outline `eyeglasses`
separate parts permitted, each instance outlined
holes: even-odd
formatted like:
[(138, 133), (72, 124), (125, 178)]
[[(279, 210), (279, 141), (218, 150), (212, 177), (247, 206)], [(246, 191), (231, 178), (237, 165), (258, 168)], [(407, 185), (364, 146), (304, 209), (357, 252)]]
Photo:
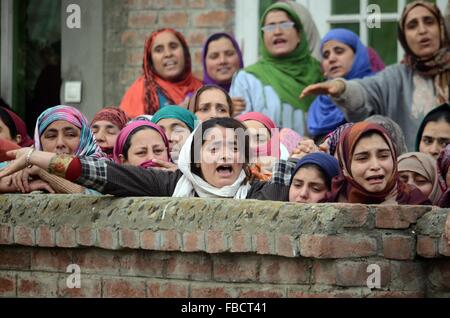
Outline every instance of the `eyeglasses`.
[(294, 27), (295, 23), (291, 21), (287, 22), (286, 22), (275, 24), (269, 24), (262, 27), (261, 30), (264, 32), (269, 32), (269, 33), (273, 32), (278, 28), (276, 27), (280, 27), (281, 30), (287, 30), (293, 27)]

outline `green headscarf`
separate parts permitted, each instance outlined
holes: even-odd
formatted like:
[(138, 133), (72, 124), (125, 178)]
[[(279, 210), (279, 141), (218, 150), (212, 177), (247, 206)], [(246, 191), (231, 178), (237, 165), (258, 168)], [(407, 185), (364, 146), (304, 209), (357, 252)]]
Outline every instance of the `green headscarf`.
[(165, 119), (177, 119), (181, 121), (187, 125), (191, 132), (195, 129), (198, 119), (196, 115), (182, 107), (174, 105), (169, 105), (171, 106), (166, 106), (157, 111), (153, 116), (151, 122), (157, 124), (160, 120)]
[[(263, 15), (260, 22), (260, 53), (262, 57), (260, 61), (246, 68), (245, 71), (255, 75), (263, 84), (272, 86), (282, 101), (291, 105), (295, 108), (300, 109), (307, 112), (310, 105), (316, 96), (309, 96), (300, 100), (299, 97), (304, 88), (311, 84), (323, 81), (319, 62), (311, 56), (308, 46), (307, 38), (303, 31), (303, 27), (298, 16), (292, 8), (286, 3), (282, 3), (278, 2), (270, 6)], [(268, 13), (274, 10), (278, 10), (285, 11), (295, 24), (296, 28), (300, 30), (301, 38), (299, 46), (292, 52), (286, 56), (280, 57), (274, 57), (269, 53), (264, 44), (264, 35), (261, 29)]]

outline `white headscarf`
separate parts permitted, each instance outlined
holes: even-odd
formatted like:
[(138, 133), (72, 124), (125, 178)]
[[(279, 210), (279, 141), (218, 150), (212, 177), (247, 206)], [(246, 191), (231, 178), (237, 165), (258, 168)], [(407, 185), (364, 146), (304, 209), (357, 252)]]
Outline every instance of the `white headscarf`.
[(178, 162), (178, 167), (183, 174), (183, 175), (178, 182), (172, 197), (194, 197), (196, 193), (199, 197), (206, 198), (226, 198), (245, 199), (251, 186), (247, 181), (245, 183), (246, 175), (243, 169), (235, 182), (231, 185), (220, 188), (212, 186), (199, 176), (191, 172), (191, 150), (195, 133), (203, 125), (199, 125), (190, 135), (184, 144), (179, 155)]

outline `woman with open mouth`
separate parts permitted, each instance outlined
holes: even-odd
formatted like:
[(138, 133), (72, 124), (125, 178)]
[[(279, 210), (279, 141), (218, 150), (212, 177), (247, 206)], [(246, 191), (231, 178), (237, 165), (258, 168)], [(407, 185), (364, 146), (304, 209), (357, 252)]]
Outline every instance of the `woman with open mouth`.
[(82, 185), (88, 185), (93, 187), (101, 193), (119, 196), (151, 196), (221, 198), (277, 200), (288, 201), (288, 186), (251, 180), (248, 168), (249, 156), (249, 144), (245, 126), (237, 120), (230, 118), (216, 118), (204, 122), (195, 129), (181, 150), (177, 171), (164, 171), (153, 169), (145, 169), (92, 158), (48, 153), (28, 148), (24, 148), (10, 154), (16, 157), (15, 161), (9, 166), (0, 172), (0, 179), (30, 164), (36, 165), (52, 173)]
[[(321, 47), (322, 57), (321, 64), (324, 75), (328, 80), (338, 78), (344, 78), (348, 80), (358, 78), (362, 78), (373, 75), (367, 49), (362, 43), (357, 35), (350, 30), (342, 29), (333, 29), (325, 35), (321, 42)], [(341, 125), (347, 122), (343, 112), (338, 108), (330, 97), (325, 95), (320, 95), (312, 103), (308, 113), (308, 130), (310, 134), (314, 139), (319, 140), (326, 135)]]
[(362, 79), (348, 81), (341, 78), (309, 86), (302, 93), (300, 98), (308, 97), (312, 94), (319, 95), (323, 94), (331, 96), (333, 100), (340, 108), (349, 122), (358, 122), (373, 114), (379, 114), (389, 117), (399, 124), (405, 135), (408, 148), (410, 151), (414, 149), (415, 137), (421, 122), (428, 112), (439, 105), (449, 101), (450, 65), (449, 39), (444, 26), (444, 20), (440, 10), (435, 4), (423, 1), (415, 1), (406, 5), (399, 20), (398, 29), (399, 40), (405, 52), (403, 62), (390, 66), (373, 76)]
[(298, 95), (309, 85), (323, 80), (319, 62), (311, 56), (307, 38), (301, 20), (288, 3), (277, 2), (269, 7), (262, 16), (260, 24), (260, 61), (238, 72), (233, 80), (230, 91), (230, 97), (244, 97), (246, 105), (245, 112), (256, 112), (263, 113), (274, 121), (277, 127), (290, 128), (303, 136), (307, 133), (306, 126), (306, 114), (314, 98), (310, 97), (302, 100), (298, 99)]
[(427, 197), (418, 189), (402, 182), (398, 173), (396, 149), (386, 130), (378, 124), (367, 122), (359, 122), (343, 131), (336, 151), (342, 172), (337, 178), (333, 179), (332, 190), (327, 197), (327, 202), (340, 202), (370, 204), (405, 204), (418, 205), (431, 203)]
[(157, 111), (167, 105), (181, 105), (187, 102), (190, 96), (194, 91), (202, 86), (202, 82), (193, 76), (191, 66), (191, 58), (188, 46), (185, 39), (182, 34), (172, 29), (166, 28), (153, 32), (150, 37), (146, 40), (143, 65), (144, 75), (139, 77), (132, 85), (125, 94), (121, 103), (120, 107), (132, 118), (145, 114), (153, 115)]

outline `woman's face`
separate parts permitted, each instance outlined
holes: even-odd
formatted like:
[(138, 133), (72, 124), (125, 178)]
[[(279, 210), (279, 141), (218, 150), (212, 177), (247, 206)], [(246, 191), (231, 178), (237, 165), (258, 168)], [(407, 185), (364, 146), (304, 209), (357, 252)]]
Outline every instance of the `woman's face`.
[(428, 122), (425, 127), (423, 131), (419, 146), (419, 151), (425, 153), (429, 154), (436, 159), (439, 155), (440, 151), (450, 142), (450, 124), (443, 120), (435, 122)]
[(237, 180), (243, 168), (244, 160), (244, 150), (239, 148), (237, 136), (232, 128), (226, 128), (219, 126), (215, 126), (204, 133), (204, 142), (201, 148), (201, 162), (200, 166), (203, 179), (211, 185), (218, 188), (231, 185)]
[(355, 181), (368, 192), (378, 193), (384, 190), (392, 176), (394, 168), (394, 163), (391, 152), (387, 143), (380, 135), (375, 134), (369, 137), (361, 138), (357, 143), (351, 159), (351, 173)]
[(270, 132), (263, 124), (258, 121), (254, 120), (247, 120), (243, 123), (248, 129), (250, 140), (250, 148), (256, 149), (258, 146), (262, 146), (266, 144), (270, 139)]
[(317, 168), (312, 166), (306, 167), (301, 167), (294, 176), (292, 183), (289, 190), (289, 202), (308, 203), (315, 203), (319, 202), (324, 199), (328, 190), (324, 179), (322, 174)]
[(195, 114), (201, 122), (214, 118), (230, 117), (231, 110), (229, 105), (225, 94), (221, 90), (213, 88), (214, 89), (208, 89), (202, 92), (198, 98)]
[(160, 120), (157, 124), (163, 129), (168, 139), (169, 143), (170, 151), (171, 151), (175, 148), (179, 151), (184, 144), (191, 133), (187, 125), (183, 122), (177, 119), (171, 118), (165, 118)]
[(417, 187), (424, 195), (428, 197), (430, 195), (433, 186), (430, 180), (420, 174), (417, 173), (412, 171), (399, 171), (400, 180), (407, 184)]
[(325, 77), (332, 79), (344, 76), (349, 73), (352, 67), (354, 59), (354, 53), (353, 49), (349, 46), (341, 42), (334, 40), (326, 42), (323, 46), (322, 53), (322, 66)]
[(119, 156), (122, 162), (128, 164), (135, 166), (139, 166), (143, 163), (151, 160), (156, 159), (167, 162), (169, 159), (167, 154), (167, 150), (163, 140), (160, 134), (156, 130), (148, 128), (148, 129), (140, 130), (132, 136), (131, 141), (130, 147), (128, 151), (128, 159), (125, 159), (123, 155)]
[(169, 81), (176, 81), (182, 76), (185, 66), (185, 62), (183, 46), (174, 33), (166, 31), (157, 35), (154, 40), (151, 50), (151, 56), (156, 73), (162, 78)]
[(439, 23), (435, 16), (426, 8), (423, 6), (415, 6), (408, 14), (405, 20), (404, 29), (406, 41), (408, 46), (417, 57), (424, 59), (432, 57), (435, 52), (440, 48), (440, 32)]
[(80, 143), (80, 138), (81, 130), (74, 125), (68, 122), (63, 120), (59, 120), (52, 123), (47, 127), (43, 133), (40, 138), (41, 144), (43, 151), (50, 152), (58, 154), (67, 154), (71, 155), (75, 153)]
[(235, 48), (230, 40), (230, 39), (223, 37), (209, 43), (207, 52), (206, 61), (206, 67), (208, 75), (215, 81), (220, 84), (226, 84), (231, 83), (232, 78), (233, 74), (239, 70), (240, 66), (240, 60)]
[(103, 148), (113, 148), (119, 133), (120, 133), (120, 129), (116, 125), (109, 121), (104, 120), (100, 120), (95, 122), (92, 126), (92, 130), (96, 139), (98, 145)]
[(264, 45), (270, 54), (275, 57), (280, 57), (288, 55), (296, 49), (300, 42), (300, 35), (293, 25), (289, 27), (286, 23), (293, 22), (285, 11), (277, 10), (272, 10), (266, 16), (264, 26), (273, 26), (276, 28), (272, 31), (263, 31)]

